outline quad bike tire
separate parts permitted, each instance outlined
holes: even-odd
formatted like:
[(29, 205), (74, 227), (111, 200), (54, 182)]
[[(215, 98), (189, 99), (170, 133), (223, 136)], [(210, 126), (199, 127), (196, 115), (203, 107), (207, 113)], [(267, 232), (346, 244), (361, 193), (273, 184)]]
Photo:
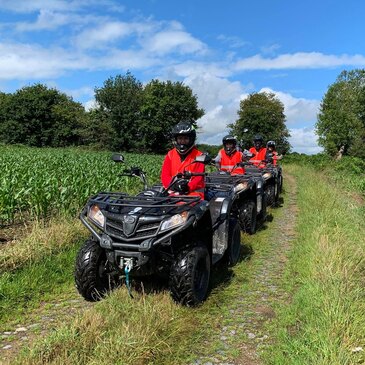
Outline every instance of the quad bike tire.
[(280, 191), (280, 187), (279, 183), (280, 184), (279, 180), (278, 180), (275, 185), (274, 188), (274, 198), (273, 207), (277, 207), (279, 203)]
[(238, 262), (240, 258), (241, 250), (241, 232), (239, 224), (237, 220), (235, 219), (230, 219), (229, 226), (228, 244), (227, 251), (226, 250), (227, 256), (228, 266), (232, 267), (236, 265)]
[(257, 222), (257, 210), (256, 205), (254, 201), (247, 201), (242, 204), (242, 205), (240, 209), (239, 220), (240, 225), (242, 230), (247, 233), (251, 235), (255, 233), (256, 232)]
[(105, 251), (100, 246), (98, 242), (92, 239), (87, 239), (79, 251), (76, 259), (75, 272), (75, 281), (78, 292), (88, 301), (97, 301), (103, 298), (107, 292), (115, 287), (112, 283), (110, 277), (107, 273), (106, 266), (107, 263)]
[(270, 184), (270, 185), (267, 186), (265, 190), (266, 198), (267, 199), (266, 201), (268, 206), (274, 206), (275, 202), (275, 186)]
[(169, 284), (171, 297), (177, 302), (186, 306), (195, 306), (204, 301), (207, 297), (210, 277), (211, 259), (207, 248), (204, 244), (199, 244), (182, 251), (178, 254), (176, 259), (173, 263), (170, 271)]
[(283, 189), (283, 178), (281, 174), (279, 176), (279, 193), (282, 193)]
[(265, 192), (262, 197), (262, 207), (261, 211), (257, 217), (257, 221), (258, 219), (260, 223), (261, 223), (265, 222), (267, 218), (267, 199), (266, 192)]

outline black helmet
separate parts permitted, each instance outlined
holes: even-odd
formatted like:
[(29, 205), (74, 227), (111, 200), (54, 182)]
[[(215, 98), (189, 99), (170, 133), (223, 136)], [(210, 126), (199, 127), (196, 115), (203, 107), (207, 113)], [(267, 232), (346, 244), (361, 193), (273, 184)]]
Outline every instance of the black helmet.
[[(229, 155), (231, 155), (234, 151), (235, 150), (237, 145), (237, 141), (235, 137), (231, 135), (226, 135), (222, 140), (222, 141), (224, 148), (225, 152)], [(228, 147), (227, 144), (228, 143), (234, 144), (233, 145), (233, 146)]]
[[(177, 125), (172, 128), (172, 130), (173, 144), (180, 154), (184, 155), (190, 151), (194, 145), (196, 138), (196, 132), (194, 126), (188, 122), (179, 122)], [(177, 141), (177, 137), (179, 136), (185, 136), (189, 137), (189, 143), (187, 144), (178, 144)]]
[(261, 148), (263, 144), (263, 137), (260, 135), (258, 134), (254, 136), (253, 140), (254, 146), (256, 149), (256, 150)]
[(267, 147), (272, 147), (274, 150), (276, 147), (276, 145), (275, 141), (270, 140), (270, 141), (267, 142)]

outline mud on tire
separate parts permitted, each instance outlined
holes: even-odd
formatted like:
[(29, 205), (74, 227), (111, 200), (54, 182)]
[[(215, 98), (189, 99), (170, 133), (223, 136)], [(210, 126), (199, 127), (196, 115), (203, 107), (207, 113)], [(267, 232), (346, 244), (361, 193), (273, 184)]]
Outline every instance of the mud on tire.
[(195, 306), (205, 300), (208, 292), (211, 262), (208, 250), (204, 245), (200, 244), (185, 250), (181, 251), (172, 265), (171, 268), (169, 280), (169, 285), (171, 297), (177, 302), (187, 306)]
[(77, 256), (75, 268), (75, 281), (78, 292), (88, 301), (98, 301), (110, 290), (117, 286), (111, 281), (111, 277), (107, 274), (106, 267), (107, 262), (105, 252), (100, 246), (99, 243), (92, 239), (88, 239), (80, 249)]

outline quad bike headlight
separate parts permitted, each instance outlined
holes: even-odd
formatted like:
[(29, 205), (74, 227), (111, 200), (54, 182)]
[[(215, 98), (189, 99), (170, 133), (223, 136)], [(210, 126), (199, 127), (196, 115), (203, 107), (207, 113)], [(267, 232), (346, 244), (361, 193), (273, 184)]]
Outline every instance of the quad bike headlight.
[(236, 193), (240, 191), (246, 190), (248, 186), (248, 183), (247, 182), (243, 182), (238, 184), (234, 187), (234, 193)]
[(272, 174), (268, 172), (267, 172), (263, 174), (263, 178), (266, 180), (270, 178), (271, 178)]
[(96, 224), (100, 227), (103, 228), (105, 223), (105, 217), (98, 206), (96, 205), (91, 205), (88, 212), (88, 218), (89, 218)]
[(163, 231), (173, 228), (174, 228), (185, 223), (187, 219), (188, 215), (189, 214), (185, 211), (180, 214), (173, 215), (173, 216), (163, 221), (161, 226), (160, 230)]

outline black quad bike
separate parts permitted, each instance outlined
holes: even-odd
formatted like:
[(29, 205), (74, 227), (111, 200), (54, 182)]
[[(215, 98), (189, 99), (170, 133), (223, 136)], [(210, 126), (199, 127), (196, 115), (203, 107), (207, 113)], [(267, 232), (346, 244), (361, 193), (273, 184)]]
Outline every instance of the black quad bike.
[[(208, 196), (222, 197), (227, 196), (232, 202), (231, 214), (238, 219), (241, 229), (245, 232), (251, 234), (255, 233), (259, 222), (262, 223), (266, 220), (266, 196), (264, 192), (264, 179), (260, 176), (249, 176), (244, 174), (238, 175), (232, 174), (228, 171), (215, 171), (217, 172), (208, 173), (206, 177), (206, 188)], [(239, 166), (242, 164), (238, 164), (232, 170)]]
[(246, 162), (244, 163), (247, 176), (258, 177), (262, 177), (264, 181), (264, 189), (268, 206), (276, 206), (279, 201), (279, 197), (282, 187), (282, 177), (281, 168), (277, 167), (272, 164), (272, 156), (268, 155), (266, 161), (259, 161), (260, 163), (258, 166), (251, 162)]
[[(124, 171), (123, 175), (139, 177), (144, 183), (144, 191), (134, 196), (119, 192), (102, 192), (90, 198), (80, 215), (81, 222), (88, 228), (92, 235), (81, 247), (76, 259), (75, 276), (76, 286), (79, 292), (86, 300), (93, 301), (101, 299), (108, 291), (121, 284), (124, 280), (129, 289), (129, 279), (144, 277), (155, 274), (168, 279), (170, 294), (175, 301), (188, 306), (194, 306), (204, 301), (208, 293), (211, 266), (223, 259), (226, 264), (233, 266), (238, 262), (240, 255), (240, 231), (237, 219), (231, 214), (232, 202), (229, 198), (212, 198), (209, 202), (197, 196), (179, 195), (170, 195), (169, 190), (175, 185), (194, 176), (202, 176), (206, 173), (192, 173), (186, 170), (175, 177), (167, 189), (156, 186), (148, 189), (145, 173), (137, 166)], [(201, 155), (193, 163), (209, 163), (209, 156)], [(115, 162), (123, 162), (123, 155), (112, 155)]]

